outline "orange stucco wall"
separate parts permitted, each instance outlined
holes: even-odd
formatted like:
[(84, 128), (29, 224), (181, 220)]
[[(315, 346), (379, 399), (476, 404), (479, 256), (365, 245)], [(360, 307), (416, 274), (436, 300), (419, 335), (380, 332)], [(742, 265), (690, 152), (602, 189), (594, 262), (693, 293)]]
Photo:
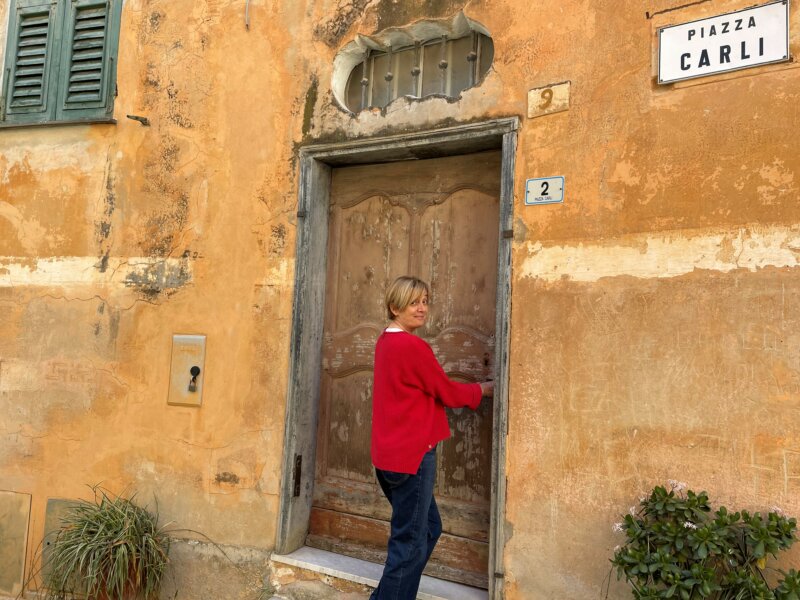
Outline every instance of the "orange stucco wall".
[[(793, 61), (664, 87), (654, 83), (655, 28), (744, 8), (743, 0), (679, 3), (596, 2), (452, 1), (251, 1), (248, 31), (243, 0), (128, 0), (123, 8), (114, 124), (0, 129), (0, 489), (30, 495), (29, 555), (41, 537), (47, 498), (87, 497), (87, 483), (158, 496), (162, 515), (228, 545), (272, 549), (278, 515), (294, 269), (298, 147), (302, 144), (420, 130), (502, 116), (521, 117), (516, 163), (507, 471), (505, 598), (595, 598), (600, 593), (614, 546), (622, 542), (610, 525), (654, 485), (676, 478), (732, 507), (763, 510), (775, 505), (800, 515), (800, 299), (800, 207), (796, 172), (800, 166), (800, 72)], [(338, 108), (329, 90), (336, 51), (355, 37), (429, 18), (449, 18), (461, 10), (492, 33), (495, 62), (485, 81), (453, 103), (442, 99), (395, 103), (386, 110), (351, 116)], [(199, 409), (166, 405), (173, 333), (201, 333), (207, 336), (203, 406)], [(570, 80), (569, 111), (526, 119), (528, 89)], [(524, 207), (525, 179), (553, 175), (567, 178), (564, 204)], [(800, 11), (791, 5), (792, 53), (800, 50)], [(128, 114), (147, 116), (150, 128), (124, 117)], [(610, 597), (625, 597), (625, 589), (612, 584)]]

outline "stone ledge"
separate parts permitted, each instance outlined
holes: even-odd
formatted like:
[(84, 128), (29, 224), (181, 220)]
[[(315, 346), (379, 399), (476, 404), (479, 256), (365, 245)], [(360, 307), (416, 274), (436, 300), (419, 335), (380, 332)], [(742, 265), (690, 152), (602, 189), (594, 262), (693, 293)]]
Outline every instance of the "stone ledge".
[[(304, 547), (287, 555), (272, 554), (271, 562), (291, 566), (374, 588), (377, 584), (383, 569), (382, 565), (309, 547)], [(421, 600), (489, 600), (488, 591), (427, 576), (423, 576), (417, 598)]]

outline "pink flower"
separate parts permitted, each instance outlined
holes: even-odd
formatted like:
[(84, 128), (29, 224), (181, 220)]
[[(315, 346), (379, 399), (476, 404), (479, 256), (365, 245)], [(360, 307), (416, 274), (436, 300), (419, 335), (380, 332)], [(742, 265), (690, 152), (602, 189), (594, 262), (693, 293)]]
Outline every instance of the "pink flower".
[(673, 491), (681, 492), (687, 489), (687, 484), (676, 480), (670, 479), (666, 481), (670, 487)]

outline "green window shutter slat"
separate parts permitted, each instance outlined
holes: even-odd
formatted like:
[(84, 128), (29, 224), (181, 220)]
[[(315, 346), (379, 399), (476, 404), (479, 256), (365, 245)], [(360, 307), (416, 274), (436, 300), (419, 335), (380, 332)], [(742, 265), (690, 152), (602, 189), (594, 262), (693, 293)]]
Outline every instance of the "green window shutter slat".
[(97, 98), (97, 94), (72, 94), (74, 101), (82, 101), (89, 102), (93, 101)]
[(25, 68), (31, 66), (35, 66), (43, 69), (45, 64), (45, 59), (43, 54), (34, 54), (34, 55), (18, 57), (16, 64), (19, 69)]
[(20, 37), (24, 38), (36, 36), (46, 36), (48, 32), (49, 28), (46, 23), (43, 25), (38, 25), (34, 27), (29, 27), (25, 29), (20, 32)]
[[(43, 25), (47, 26), (50, 22), (50, 18), (49, 13), (42, 12), (42, 15), (38, 17), (34, 14), (30, 15), (26, 18), (25, 23), (30, 27), (34, 27), (38, 25)], [(40, 4), (45, 7), (50, 3), (44, 2)], [(23, 7), (22, 3), (17, 3), (18, 7)]]
[(48, 37), (42, 36), (37, 38), (20, 38), (16, 48), (16, 57), (18, 58), (28, 56), (44, 56), (48, 53), (50, 46)]
[(31, 100), (40, 98), (42, 92), (33, 87), (29, 88), (21, 87), (15, 91), (14, 97), (17, 102), (23, 102)]
[(32, 78), (17, 78), (15, 89), (17, 90), (25, 88), (30, 88), (37, 93), (41, 93), (40, 89), (42, 85), (43, 79), (42, 77)]
[(70, 79), (70, 82), (91, 81), (95, 81), (100, 71), (86, 71), (84, 72), (78, 72), (73, 74)]
[(16, 75), (20, 79), (34, 76), (38, 76), (40, 79), (43, 75), (43, 68), (34, 66), (30, 67), (18, 68)]
[(93, 51), (98, 52), (102, 54), (104, 48), (104, 44), (102, 40), (98, 41), (90, 41), (76, 41), (73, 45), (73, 61), (76, 57), (80, 56), (81, 52), (89, 51)]
[(82, 71), (91, 70), (95, 70), (96, 67), (90, 62), (88, 63), (81, 63), (75, 63), (73, 70), (72, 68), (73, 73)]
[(88, 92), (100, 93), (99, 92), (100, 85), (92, 82), (88, 82), (86, 83), (82, 83), (71, 85), (69, 89), (70, 93), (79, 94), (85, 94)]
[(105, 24), (105, 17), (95, 18), (90, 19), (80, 20), (76, 22), (76, 30), (82, 30), (100, 27), (103, 27)]
[(97, 18), (104, 18), (106, 17), (108, 2), (101, 2), (99, 3), (95, 2), (95, 7), (93, 8), (85, 5), (75, 19), (81, 21)]
[(37, 46), (33, 47), (22, 48), (18, 47), (14, 63), (14, 66), (21, 68), (28, 65), (35, 64), (44, 65), (47, 61), (47, 46)]
[(98, 61), (102, 59), (103, 55), (102, 49), (98, 50), (83, 50), (73, 53), (73, 61)]
[(74, 38), (76, 41), (83, 40), (97, 39), (104, 40), (105, 36), (105, 32), (104, 28), (102, 29), (94, 29), (76, 32)]

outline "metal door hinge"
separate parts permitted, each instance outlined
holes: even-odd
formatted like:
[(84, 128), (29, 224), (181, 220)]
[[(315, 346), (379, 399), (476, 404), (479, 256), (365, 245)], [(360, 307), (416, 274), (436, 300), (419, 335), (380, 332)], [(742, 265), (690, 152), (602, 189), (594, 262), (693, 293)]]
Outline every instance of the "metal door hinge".
[(507, 229), (502, 232), (502, 235), (504, 239), (514, 238), (513, 237), (514, 234), (513, 229)]
[(293, 474), (293, 497), (299, 497), (300, 495), (301, 484), (302, 468), (302, 455), (297, 454), (295, 456)]

